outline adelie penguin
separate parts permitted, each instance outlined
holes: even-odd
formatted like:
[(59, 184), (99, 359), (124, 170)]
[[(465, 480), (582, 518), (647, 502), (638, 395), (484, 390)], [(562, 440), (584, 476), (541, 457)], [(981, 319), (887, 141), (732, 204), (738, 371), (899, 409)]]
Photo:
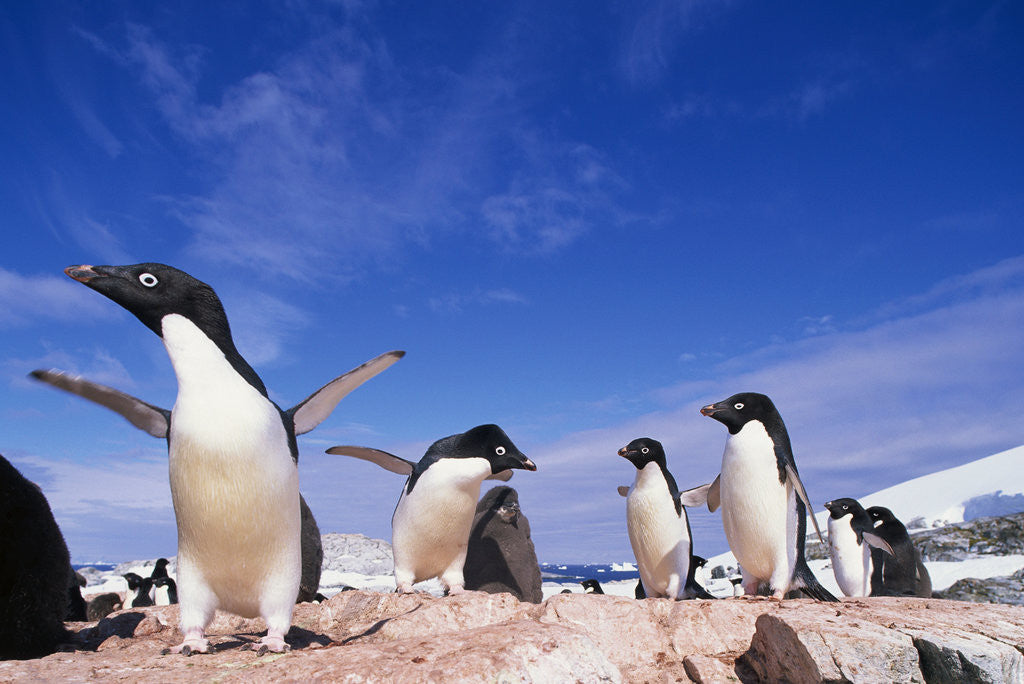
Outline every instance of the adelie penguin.
[(124, 609), (130, 608), (150, 606), (154, 605), (154, 602), (150, 595), (153, 585), (152, 579), (148, 577), (144, 578), (135, 573), (130, 572), (123, 575), (127, 585), (127, 590), (123, 604)]
[[(404, 352), (386, 353), (329, 383), (293, 408), (284, 411), (269, 399), (264, 383), (235, 347), (222, 303), (210, 286), (173, 267), (153, 262), (126, 266), (70, 266), (66, 274), (124, 307), (162, 339), (178, 380), (178, 396), (170, 412), (118, 392), (90, 384), (76, 387), (73, 377), (65, 388), (113, 409), (141, 429), (168, 440), (170, 485), (178, 532), (177, 580), (183, 641), (167, 651), (188, 655), (211, 650), (203, 632), (217, 608), (245, 617), (263, 617), (268, 634), (252, 647), (260, 653), (289, 651), (286, 641), (301, 575), (300, 522), (296, 436), (310, 431), (326, 418), (345, 394), (397, 361)], [(35, 376), (63, 386), (44, 373)]]
[[(731, 549), (742, 569), (744, 593), (755, 596), (761, 583), (767, 583), (772, 596), (781, 600), (789, 590), (801, 589), (815, 599), (833, 601), (838, 600), (820, 584), (808, 566), (804, 556), (807, 513), (813, 510), (797, 471), (788, 434), (782, 419), (771, 400), (763, 394), (741, 393), (702, 408), (701, 413), (723, 423), (728, 430), (721, 471), (708, 492), (708, 508), (713, 511), (721, 505), (724, 530)], [(816, 520), (812, 518), (815, 528), (821, 539)]]
[(620, 449), (617, 453), (632, 463), (637, 469), (634, 484), (629, 487), (619, 487), (618, 492), (626, 498), (627, 531), (636, 560), (645, 597), (681, 599), (697, 597), (699, 593), (693, 581), (694, 565), (691, 569), (692, 534), (684, 506), (701, 506), (707, 501), (708, 484), (680, 493), (674, 478), (667, 468), (665, 452), (661, 443), (651, 438), (638, 438)]
[(502, 429), (496, 425), (480, 425), (466, 432), (445, 437), (432, 444), (421, 459), (415, 463), (383, 451), (366, 447), (338, 446), (328, 449), (327, 453), (345, 455), (368, 460), (392, 472), (409, 475), (392, 518), (392, 544), (397, 592), (411, 593), (415, 583), (438, 577), (449, 595), (464, 592), (464, 568), (470, 531), (482, 483), (486, 479), (509, 480), (512, 469), (536, 470), (536, 465), (517, 448)]
[(885, 553), (876, 550), (872, 550), (872, 559), (871, 596), (912, 596), (931, 597), (931, 583), (930, 576), (915, 548), (904, 524), (887, 507), (873, 506), (866, 510), (872, 521), (874, 533), (888, 544), (892, 553)]
[(175, 581), (167, 575), (150, 579), (154, 589), (154, 594), (153, 601), (154, 605), (170, 605), (178, 603), (177, 587)]
[(823, 504), (829, 512), (827, 525), (832, 568), (841, 591), (848, 597), (864, 597), (871, 594), (872, 547), (880, 549), (891, 556), (892, 548), (875, 533), (872, 519), (856, 499), (848, 498), (840, 498)]

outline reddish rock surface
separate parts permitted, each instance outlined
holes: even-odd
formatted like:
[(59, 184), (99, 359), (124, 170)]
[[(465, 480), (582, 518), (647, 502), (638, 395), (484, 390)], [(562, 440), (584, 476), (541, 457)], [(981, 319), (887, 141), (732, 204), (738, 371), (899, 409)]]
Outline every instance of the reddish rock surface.
[(160, 655), (163, 648), (179, 641), (177, 605), (120, 611), (96, 623), (71, 623), (76, 649), (35, 660), (0, 662), (0, 682), (106, 681), (159, 682), (237, 681), (452, 682), (651, 682), (788, 681), (792, 682), (965, 681), (1024, 682), (1024, 607), (906, 598), (855, 599), (832, 605), (809, 600), (776, 601), (752, 599), (674, 602), (664, 599), (635, 600), (613, 596), (575, 594), (554, 596), (542, 604), (520, 603), (511, 596), (472, 592), (447, 598), (348, 591), (321, 605), (301, 604), (296, 609), (289, 653), (259, 657), (241, 646), (258, 639), (264, 624), (220, 613), (209, 630), (214, 653), (194, 656)]

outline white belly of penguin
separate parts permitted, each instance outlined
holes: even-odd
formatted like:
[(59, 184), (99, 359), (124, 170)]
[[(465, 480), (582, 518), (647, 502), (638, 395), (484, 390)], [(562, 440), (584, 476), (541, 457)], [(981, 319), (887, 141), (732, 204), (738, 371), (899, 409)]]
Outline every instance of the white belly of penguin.
[(780, 567), (787, 566), (791, 578), (796, 562), (796, 530), (795, 495), (791, 483), (781, 484), (772, 442), (763, 425), (753, 421), (748, 423), (735, 435), (730, 435), (727, 440), (721, 469), (720, 492), (723, 526), (730, 547), (742, 568), (750, 574), (766, 582)]
[(846, 516), (838, 520), (828, 517), (828, 528), (830, 552), (834, 574), (841, 591), (847, 596), (867, 596), (870, 592), (870, 547), (866, 542), (858, 545), (856, 534), (851, 527)]
[[(194, 567), (200, 580), (217, 596), (219, 607), (248, 618), (259, 615), (260, 597), (267, 592), (297, 592), (301, 569), (298, 476), (277, 407), (236, 373), (215, 345), (187, 319), (172, 315), (164, 318), (164, 340), (179, 380), (179, 394), (172, 413), (169, 458), (170, 482), (178, 529), (180, 563)], [(179, 582), (190, 580), (179, 569)], [(181, 593), (187, 596), (189, 588), (182, 582)]]
[(417, 582), (439, 576), (461, 556), (464, 561), (471, 528), (482, 482), (491, 472), (490, 464), (483, 458), (445, 458), (433, 463), (418, 479), (411, 494), (402, 494), (393, 518), (393, 550), (396, 568), (411, 572)]
[(636, 560), (639, 573), (649, 597), (666, 597), (671, 575), (675, 574), (678, 579), (678, 597), (684, 588), (689, 565), (690, 543), (685, 522), (675, 511), (675, 506), (659, 466), (655, 463), (649, 463), (639, 472), (627, 495), (627, 531)]

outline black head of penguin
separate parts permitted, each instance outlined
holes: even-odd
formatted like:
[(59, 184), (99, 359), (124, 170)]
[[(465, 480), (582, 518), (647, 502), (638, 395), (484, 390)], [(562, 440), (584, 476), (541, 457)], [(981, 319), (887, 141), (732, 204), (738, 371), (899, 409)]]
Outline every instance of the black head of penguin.
[(825, 503), (824, 506), (829, 512), (832, 519), (841, 519), (847, 515), (851, 515), (855, 518), (859, 518), (865, 512), (862, 506), (856, 499), (848, 498), (840, 498)]
[(163, 335), (163, 319), (168, 315), (177, 314), (191, 321), (222, 351), (229, 362), (242, 377), (266, 397), (267, 393), (262, 380), (241, 356), (235, 347), (226, 315), (219, 298), (211, 287), (179, 269), (159, 263), (143, 263), (123, 266), (101, 266), (81, 265), (69, 266), (64, 270), (67, 275), (105, 296), (125, 308), (159, 336)]
[(872, 506), (865, 510), (875, 524), (898, 523), (902, 524), (895, 516), (890, 509), (879, 506)]
[(129, 572), (121, 576), (126, 580), (129, 589), (133, 590), (137, 590), (141, 588), (143, 580), (143, 578), (137, 574)]
[(536, 465), (518, 449), (503, 430), (498, 425), (488, 424), (475, 427), (464, 433), (453, 435), (440, 439), (431, 445), (424, 456), (414, 467), (406, 488), (407, 493), (411, 493), (419, 478), (429, 466), (444, 458), (483, 458), (489, 462), (492, 474), (511, 469), (522, 469), (533, 471), (537, 469)]
[(746, 392), (736, 394), (723, 401), (706, 406), (701, 409), (701, 413), (722, 423), (726, 426), (730, 434), (736, 435), (749, 421), (756, 420), (762, 423), (770, 435), (776, 434), (777, 429), (785, 430), (781, 417), (770, 398), (762, 394)]
[(667, 468), (666, 456), (662, 444), (656, 440), (647, 437), (635, 439), (620, 449), (617, 453), (631, 462), (639, 471), (651, 462), (657, 464), (665, 480), (675, 505), (677, 515), (681, 515), (682, 511), (677, 484)]

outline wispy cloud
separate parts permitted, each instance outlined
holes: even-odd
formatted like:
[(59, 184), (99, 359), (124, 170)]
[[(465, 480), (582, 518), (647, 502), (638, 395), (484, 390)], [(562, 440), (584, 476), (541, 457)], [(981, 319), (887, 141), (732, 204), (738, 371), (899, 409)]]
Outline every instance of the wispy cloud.
[(428, 302), (431, 309), (436, 312), (449, 313), (461, 313), (466, 307), (483, 306), (494, 304), (525, 304), (526, 300), (523, 296), (516, 292), (507, 288), (482, 290), (462, 293), (452, 293), (445, 296), (432, 298)]
[(284, 347), (289, 338), (302, 330), (309, 322), (309, 315), (302, 309), (265, 293), (248, 291), (243, 294), (230, 292), (221, 295), (229, 318), (233, 337), (240, 353), (250, 364), (257, 366), (272, 363), (282, 358)]
[(656, 0), (652, 2), (629, 6), (640, 8), (633, 22), (627, 24), (628, 30), (623, 42), (619, 63), (620, 72), (629, 83), (636, 85), (649, 85), (659, 81), (669, 66), (677, 45), (684, 39), (687, 31), (694, 30), (705, 11), (728, 3), (699, 0)]

